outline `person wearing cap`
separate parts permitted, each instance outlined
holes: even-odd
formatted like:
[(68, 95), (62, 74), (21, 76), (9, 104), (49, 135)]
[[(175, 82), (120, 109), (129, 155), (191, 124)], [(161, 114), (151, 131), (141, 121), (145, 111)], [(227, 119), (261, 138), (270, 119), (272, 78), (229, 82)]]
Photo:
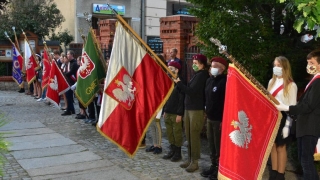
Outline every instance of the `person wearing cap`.
[(187, 85), (183, 84), (180, 78), (174, 79), (174, 81), (181, 90), (181, 92), (185, 93), (184, 108), (185, 106), (184, 114), (184, 118), (185, 132), (188, 143), (188, 158), (185, 162), (180, 165), (181, 168), (186, 168), (186, 172), (193, 172), (199, 168), (198, 164), (198, 160), (200, 157), (200, 134), (203, 127), (204, 120), (205, 98), (205, 94), (204, 92), (206, 81), (209, 76), (207, 69), (207, 57), (201, 54), (193, 55), (193, 63), (192, 68), (195, 72), (190, 80)]
[(200, 175), (204, 177), (209, 177), (209, 179), (217, 179), (218, 166), (219, 162), (220, 150), (221, 127), (223, 116), (224, 102), (227, 78), (225, 72), (228, 66), (228, 64), (226, 60), (220, 57), (213, 57), (211, 60), (210, 74), (212, 75), (208, 78), (206, 82), (205, 92), (206, 102), (205, 100), (206, 110), (205, 110), (207, 117), (207, 137), (209, 144), (211, 165), (209, 169), (205, 170)]
[[(184, 94), (179, 87), (175, 84), (175, 86), (169, 98), (164, 106), (163, 111), (164, 109), (164, 118), (168, 140), (170, 144), (169, 148), (169, 152), (163, 156), (163, 159), (170, 159), (173, 163), (182, 159), (181, 153), (182, 139), (183, 141), (182, 134), (182, 118), (184, 111)], [(168, 63), (168, 67), (171, 71), (174, 74), (178, 76), (181, 82), (185, 84), (184, 81), (181, 80), (181, 76), (179, 74), (180, 69), (181, 71), (181, 66), (178, 62), (172, 61)]]

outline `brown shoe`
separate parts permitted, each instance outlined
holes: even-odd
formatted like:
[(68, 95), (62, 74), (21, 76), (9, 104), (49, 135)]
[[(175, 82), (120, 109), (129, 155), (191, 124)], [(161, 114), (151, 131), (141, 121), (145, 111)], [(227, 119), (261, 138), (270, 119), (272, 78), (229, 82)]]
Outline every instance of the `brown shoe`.
[(199, 169), (198, 162), (198, 160), (192, 160), (192, 161), (188, 167), (186, 169), (187, 172), (193, 172)]
[(181, 168), (187, 168), (190, 164), (190, 160), (188, 160), (186, 161), (181, 164), (180, 165)]

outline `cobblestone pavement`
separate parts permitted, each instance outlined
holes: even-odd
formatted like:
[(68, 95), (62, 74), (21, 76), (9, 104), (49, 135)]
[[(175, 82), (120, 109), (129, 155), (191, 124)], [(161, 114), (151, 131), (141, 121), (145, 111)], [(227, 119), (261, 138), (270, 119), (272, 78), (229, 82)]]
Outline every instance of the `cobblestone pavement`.
[[(41, 102), (37, 102), (33, 97), (18, 93), (14, 91), (0, 91), (0, 112), (4, 112), (11, 122), (30, 122), (39, 121), (45, 125), (46, 127), (83, 146), (103, 159), (107, 159), (116, 165), (143, 180), (156, 179), (182, 179), (180, 180), (197, 179), (207, 179), (200, 176), (200, 172), (205, 168), (209, 166), (209, 154), (207, 148), (207, 140), (202, 140), (202, 151), (201, 158), (199, 162), (200, 169), (193, 173), (188, 173), (183, 169), (179, 167), (180, 162), (172, 162), (167, 160), (163, 160), (162, 158), (169, 144), (164, 134), (163, 143), (163, 154), (155, 155), (151, 153), (146, 153), (144, 148), (139, 150), (133, 159), (128, 158), (118, 147), (103, 137), (97, 132), (96, 128), (90, 125), (86, 124), (81, 120), (75, 119), (75, 115), (69, 116), (61, 116), (62, 111), (56, 108), (47, 105)], [(4, 155), (7, 161), (4, 166), (4, 176), (0, 178), (2, 180), (10, 179), (15, 180), (21, 179), (25, 180), (32, 179), (24, 169), (20, 165), (12, 155), (10, 151), (9, 153)], [(291, 180), (298, 179), (296, 175), (286, 171), (286, 177)], [(183, 154), (185, 158), (187, 153), (186, 147), (183, 147)], [(266, 170), (262, 179), (267, 179), (268, 175)], [(150, 138), (147, 138), (147, 144), (150, 144)]]

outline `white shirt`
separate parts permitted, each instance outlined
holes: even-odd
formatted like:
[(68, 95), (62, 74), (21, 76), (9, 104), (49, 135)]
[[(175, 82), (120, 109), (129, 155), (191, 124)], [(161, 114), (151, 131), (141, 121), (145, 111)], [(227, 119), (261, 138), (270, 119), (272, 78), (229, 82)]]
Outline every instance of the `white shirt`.
[[(297, 89), (298, 91), (297, 85), (293, 82), (291, 82), (288, 86), (288, 93), (286, 97), (284, 95), (284, 91), (283, 93), (284, 88), (278, 92), (276, 96), (275, 97), (276, 99), (284, 104), (289, 106), (292, 105), (296, 105), (297, 101)], [(275, 90), (277, 90), (282, 84), (283, 86), (283, 78), (276, 78), (276, 80), (273, 86), (270, 90), (271, 95)], [(269, 82), (268, 86), (270, 86), (271, 81), (272, 79)]]

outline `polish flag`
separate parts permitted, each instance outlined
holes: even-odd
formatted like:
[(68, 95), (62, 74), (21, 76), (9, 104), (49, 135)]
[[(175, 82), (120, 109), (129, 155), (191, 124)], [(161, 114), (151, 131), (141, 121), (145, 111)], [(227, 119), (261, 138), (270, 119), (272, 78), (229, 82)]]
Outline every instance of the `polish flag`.
[(70, 87), (61, 71), (56, 63), (56, 61), (52, 61), (51, 66), (50, 76), (48, 81), (47, 92), (46, 96), (49, 101), (53, 103), (56, 107), (59, 107), (60, 99), (60, 95), (64, 93), (68, 90), (70, 89)]
[(50, 76), (51, 65), (50, 64), (48, 55), (47, 50), (44, 50), (43, 55), (43, 64), (42, 79), (42, 89), (46, 88), (49, 82)]
[(28, 42), (26, 40), (24, 44), (25, 46), (25, 68), (27, 80), (28, 84), (30, 84), (35, 80), (36, 76), (36, 72), (35, 72), (39, 67), (39, 66), (36, 62), (35, 57), (33, 55)]
[(116, 30), (114, 42), (105, 82), (104, 91), (99, 119), (97, 126), (97, 130), (104, 136), (114, 143), (130, 157), (134, 156), (146, 132), (149, 125), (170, 95), (173, 88), (173, 83), (166, 73), (133, 37), (124, 29), (122, 25), (118, 22)]

